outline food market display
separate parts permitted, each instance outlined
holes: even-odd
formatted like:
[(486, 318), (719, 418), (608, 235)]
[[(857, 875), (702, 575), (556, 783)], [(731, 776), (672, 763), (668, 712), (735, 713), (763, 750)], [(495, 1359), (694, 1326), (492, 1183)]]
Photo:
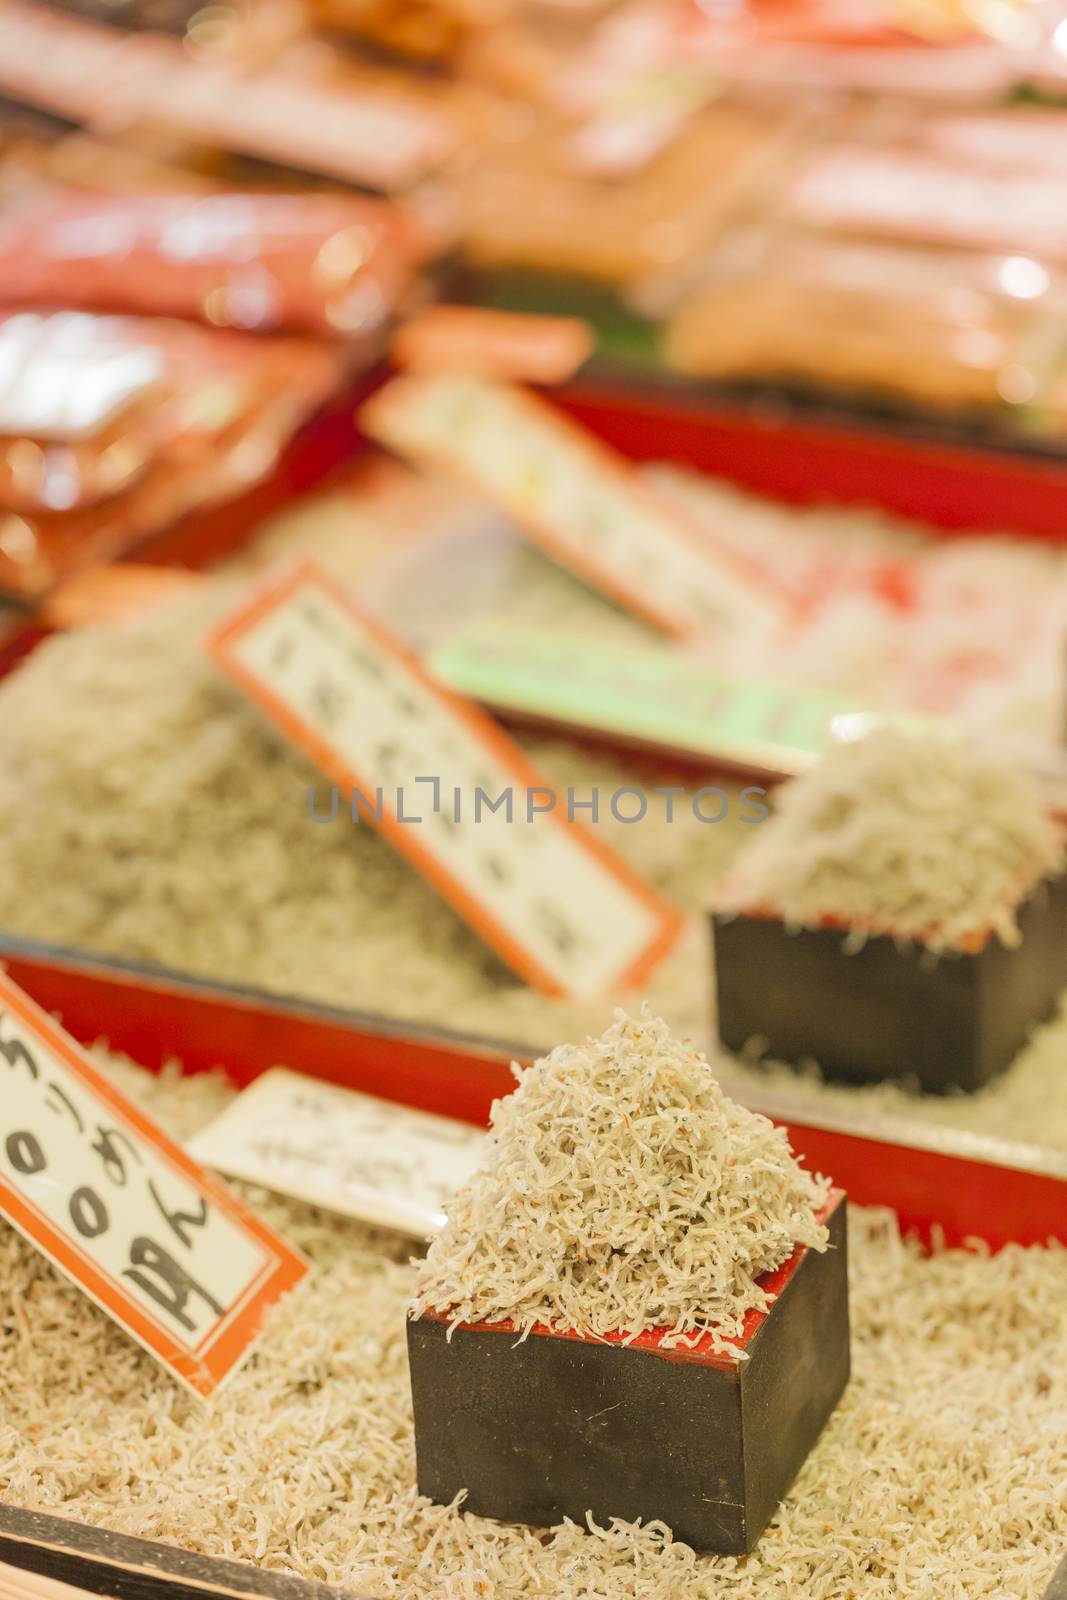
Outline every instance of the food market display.
[(62, 1584), (303, 1600), (1057, 1600), (1067, 1516), (1067, 6), (1051, 0), (233, 0), (0, 0), (0, 1595)]
[[(660, 1523), (565, 1522), (550, 1533), (490, 1521), (417, 1495), (404, 1331), (415, 1276), (408, 1241), (257, 1191), (246, 1191), (259, 1211), (315, 1264), (311, 1296), (282, 1308), (256, 1354), (205, 1413), (11, 1232), (3, 1234), (3, 1301), (20, 1309), (3, 1327), (1, 1475), (10, 1502), (371, 1594), (432, 1596), (485, 1583), (493, 1594), (566, 1599), (596, 1586), (634, 1600), (685, 1593), (753, 1600), (800, 1583), (829, 1597), (861, 1592), (875, 1600), (991, 1592), (1027, 1600), (1053, 1575), (1062, 1539), (1064, 1372), (1057, 1356), (1067, 1275), (1063, 1248), (1007, 1248), (992, 1255), (948, 1248), (927, 1255), (901, 1238), (891, 1213), (852, 1209), (850, 1253), (853, 1372), (840, 1405), (772, 1526), (750, 1557), (698, 1556)], [(233, 1092), (219, 1076), (149, 1075), (125, 1060), (103, 1066), (177, 1136), (186, 1137), (228, 1103)]]
[[(422, 250), (465, 295), (505, 305), (587, 312), (598, 330), (598, 358), (620, 371), (674, 373), (687, 385), (789, 393), (1055, 446), (1064, 433), (1063, 262), (1065, 63), (1054, 7), (1009, 0), (994, 8), (935, 5), (778, 8), (761, 0), (708, 17), (688, 0), (550, 6), (527, 0), (479, 5), (281, 5), (269, 0), (221, 9), (7, 3), (0, 16), (0, 89), (5, 97), (0, 236), (50, 258), (29, 293), (61, 296), (64, 272), (75, 304), (100, 303), (100, 263), (115, 253), (133, 263), (163, 250), (148, 298), (183, 313), (223, 250), (244, 266), (212, 294), (211, 320), (241, 327), (295, 323), (359, 334), (394, 297), (397, 239), (417, 221)], [(352, 224), (379, 230), (365, 191), (392, 196), (405, 213), (351, 288)], [(26, 272), (0, 248), (0, 299), (23, 296)], [(319, 240), (336, 225), (348, 241), (321, 254), (322, 273), (300, 287)], [(98, 214), (98, 246), (75, 242)], [(144, 290), (131, 287), (125, 310), (140, 309)], [(177, 223), (195, 197), (202, 210)]]
[[(428, 649), (446, 632), (465, 627), (464, 605), (525, 627), (645, 649), (657, 636), (511, 536), (502, 539), (493, 515), (452, 484), (382, 464), (276, 518), (222, 573), (156, 611), (114, 629), (95, 627), (46, 641), (0, 689), (9, 764), (0, 787), (0, 817), (13, 850), (0, 890), (0, 926), (12, 933), (390, 1016), (545, 1048), (552, 1037), (602, 1028), (609, 1005), (550, 1001), (516, 980), (417, 872), (342, 803), (331, 817), (328, 783), (217, 674), (202, 645), (209, 630), (241, 596), (249, 575), (310, 558), (372, 602), (400, 635)], [(713, 482), (670, 473), (665, 479), (747, 550), (764, 549), (796, 595), (826, 594), (808, 629), (782, 645), (781, 663), (730, 639), (718, 647), (724, 668), (853, 690), (852, 705), (886, 714), (914, 705), (923, 687), (931, 711), (967, 712), (984, 736), (1007, 741), (1029, 727), (1031, 751), (1054, 734), (1063, 690), (1049, 672), (1059, 641), (1060, 555), (1007, 540), (948, 544), (875, 516), (797, 512), (748, 500)], [(650, 793), (649, 815), (636, 826), (611, 813), (609, 798), (620, 788), (680, 781), (642, 760), (546, 732), (520, 732), (520, 741), (540, 771), (585, 804), (602, 795), (595, 832), (691, 919), (689, 932), (641, 991), (702, 1043), (714, 1039), (707, 910), (738, 849), (762, 840), (736, 778), (688, 772), (667, 823), (668, 797)], [(997, 1083), (967, 1102), (912, 1096), (897, 1086), (914, 1070), (905, 1058), (875, 1092), (908, 1116), (973, 1126), (1011, 1138), (1067, 1150), (1067, 1116), (1048, 1092), (1058, 1073), (1058, 1024), (1038, 1034)], [(913, 616), (898, 605), (885, 574), (928, 597)], [(691, 795), (709, 785), (716, 793), (694, 810)], [(839, 1090), (819, 1085), (812, 1092), (832, 1105)], [(909, 803), (897, 824), (909, 834), (915, 823)], [(983, 653), (974, 658), (975, 627), (984, 628)], [(1024, 640), (1035, 656), (1024, 668), (1019, 651)], [(948, 843), (950, 862), (967, 848)], [(233, 915), (215, 916), (220, 897)]]

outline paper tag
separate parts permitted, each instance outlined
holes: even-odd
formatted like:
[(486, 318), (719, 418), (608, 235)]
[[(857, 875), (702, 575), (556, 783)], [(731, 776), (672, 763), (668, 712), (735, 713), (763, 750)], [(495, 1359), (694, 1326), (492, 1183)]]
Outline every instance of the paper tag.
[(369, 432), (390, 447), (450, 472), (496, 503), (558, 561), (666, 634), (680, 638), (780, 630), (789, 618), (785, 600), (738, 563), (722, 557), (680, 513), (660, 501), (629, 463), (539, 399), (522, 389), (456, 374), (399, 377), (370, 399), (361, 416)]
[[(302, 567), (253, 597), (218, 631), (210, 647), (221, 666), (292, 740), (305, 751), (341, 793), (333, 826), (374, 825), (406, 856), (515, 971), (548, 994), (590, 998), (639, 981), (679, 935), (684, 919), (568, 816), (563, 804), (490, 718), (445, 690), (375, 622), (315, 567)], [(349, 821), (353, 791), (362, 796), (356, 823)]]
[(444, 1206), (450, 1196), (469, 1179), (485, 1156), (485, 1132), (447, 1117), (424, 1112), (310, 1078), (285, 1068), (274, 1068), (265, 1073), (187, 1146), (196, 1159), (217, 1169), (343, 1215), (426, 1239), (445, 1225)]
[(637, 650), (592, 645), (545, 631), (482, 623), (434, 650), (429, 659), (433, 671), (454, 689), (504, 713), (620, 738), (648, 748), (725, 763), (779, 777), (795, 776), (812, 765), (833, 734), (835, 721), (858, 711), (857, 702), (802, 685), (731, 679), (709, 670), (702, 659), (672, 648)]
[(0, 971), (0, 1212), (69, 1278), (190, 1389), (209, 1397), (244, 1359), (259, 1334), (266, 1311), (307, 1276), (308, 1264), (218, 1181), (204, 1171), (102, 1075), (70, 1037)]

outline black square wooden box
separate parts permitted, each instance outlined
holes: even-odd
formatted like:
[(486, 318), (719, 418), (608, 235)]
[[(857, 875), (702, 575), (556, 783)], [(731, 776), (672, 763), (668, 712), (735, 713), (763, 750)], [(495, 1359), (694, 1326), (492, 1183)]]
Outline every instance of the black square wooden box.
[(763, 1283), (778, 1297), (766, 1314), (751, 1313), (741, 1342), (749, 1359), (711, 1354), (707, 1348), (661, 1350), (655, 1334), (626, 1345), (537, 1330), (521, 1343), (509, 1324), (459, 1325), (451, 1337), (444, 1319), (425, 1316), (407, 1323), (419, 1491), (442, 1504), (466, 1489), (465, 1510), (500, 1520), (548, 1526), (568, 1517), (583, 1524), (589, 1511), (600, 1524), (613, 1517), (664, 1521), (678, 1538), (701, 1550), (737, 1555), (752, 1549), (814, 1444), (847, 1383), (850, 1367), (845, 1196), (835, 1190), (826, 1217), (832, 1246), (824, 1253), (803, 1249)]
[(764, 915), (712, 916), (719, 1034), (725, 1048), (739, 1053), (751, 1039), (760, 1038), (769, 1058), (795, 1064), (812, 1057), (826, 1076), (858, 1083), (911, 1076), (928, 1092), (979, 1088), (1011, 1064), (1033, 1027), (1051, 1016), (1067, 977), (1067, 878), (1044, 881), (1018, 909), (1021, 944), (1009, 948), (992, 935), (977, 952), (946, 952), (934, 960), (923, 946), (874, 935), (853, 954), (843, 949), (846, 932), (837, 926), (788, 932), (779, 919)]

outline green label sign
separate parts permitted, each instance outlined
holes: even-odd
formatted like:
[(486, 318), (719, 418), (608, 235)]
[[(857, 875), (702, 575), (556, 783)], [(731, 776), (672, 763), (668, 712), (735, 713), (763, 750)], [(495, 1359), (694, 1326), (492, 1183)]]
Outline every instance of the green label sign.
[(861, 706), (845, 697), (798, 685), (727, 678), (709, 667), (698, 655), (670, 646), (635, 649), (590, 644), (539, 629), (517, 629), (495, 624), (479, 624), (429, 654), (429, 666), (448, 686), (501, 712), (613, 736), (630, 743), (784, 777), (795, 775), (810, 766), (831, 736), (837, 719), (839, 733), (857, 729), (870, 720)]

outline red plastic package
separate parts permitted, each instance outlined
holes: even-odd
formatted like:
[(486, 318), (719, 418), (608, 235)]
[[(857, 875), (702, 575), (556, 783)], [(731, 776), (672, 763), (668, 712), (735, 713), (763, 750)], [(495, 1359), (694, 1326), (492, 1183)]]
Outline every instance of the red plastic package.
[(366, 336), (381, 328), (410, 288), (423, 253), (415, 228), (396, 208), (381, 200), (332, 195), (249, 193), (102, 195), (51, 187), (30, 192), (0, 217), (0, 303), (63, 305), (193, 318), (222, 327)]
[[(26, 598), (40, 597), (70, 572), (123, 553), (196, 508), (232, 497), (269, 474), (297, 428), (340, 386), (345, 370), (337, 348), (288, 339), (268, 339), (166, 320), (107, 317), (71, 312), (44, 314), (21, 312), (0, 318), (0, 591)], [(133, 468), (109, 480), (103, 465), (118, 444)]]
[(130, 339), (121, 319), (91, 318), (75, 313), (44, 316), (26, 311), (0, 320), (0, 504), (17, 511), (69, 511), (126, 489), (149, 466), (156, 451), (156, 419), (168, 403), (165, 356), (156, 346)]

